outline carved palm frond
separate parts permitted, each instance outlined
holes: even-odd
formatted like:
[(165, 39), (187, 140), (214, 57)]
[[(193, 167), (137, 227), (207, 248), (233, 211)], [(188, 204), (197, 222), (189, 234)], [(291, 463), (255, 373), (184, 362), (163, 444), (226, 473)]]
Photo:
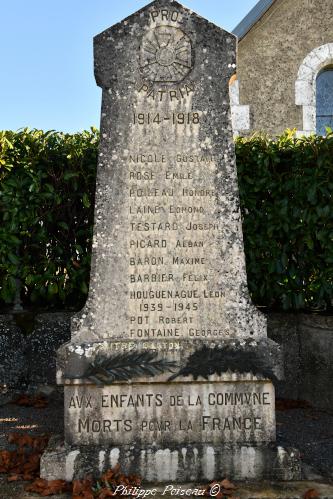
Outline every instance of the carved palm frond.
[(142, 352), (134, 352), (122, 353), (108, 357), (99, 354), (90, 365), (84, 375), (84, 377), (98, 384), (108, 385), (116, 381), (127, 381), (136, 377), (144, 376), (151, 377), (155, 376), (164, 372), (173, 372), (177, 367), (175, 362), (157, 358), (158, 354), (155, 352), (146, 351)]
[(242, 349), (228, 345), (222, 348), (212, 348), (205, 346), (190, 355), (185, 366), (179, 370), (180, 371), (170, 377), (169, 382), (180, 376), (191, 376), (196, 380), (200, 376), (206, 379), (215, 374), (220, 375), (229, 371), (241, 374), (250, 373), (254, 375), (258, 375), (275, 380), (276, 377), (270, 365), (267, 365), (267, 360), (261, 356), (254, 350)]

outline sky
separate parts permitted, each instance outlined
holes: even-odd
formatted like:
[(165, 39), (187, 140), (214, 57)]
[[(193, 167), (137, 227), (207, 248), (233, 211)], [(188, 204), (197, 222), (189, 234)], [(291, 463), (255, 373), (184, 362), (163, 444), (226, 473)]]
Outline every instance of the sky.
[[(8, 129), (15, 130), (24, 127), (71, 132), (80, 131), (95, 126), (99, 128), (101, 91), (96, 85), (93, 73), (93, 36), (101, 32), (141, 8), (150, 2), (143, 0), (0, 0), (1, 23), (0, 36), (1, 55), (0, 72), (0, 130)], [(257, 2), (257, 0), (179, 0), (182, 4), (230, 32), (234, 28)]]

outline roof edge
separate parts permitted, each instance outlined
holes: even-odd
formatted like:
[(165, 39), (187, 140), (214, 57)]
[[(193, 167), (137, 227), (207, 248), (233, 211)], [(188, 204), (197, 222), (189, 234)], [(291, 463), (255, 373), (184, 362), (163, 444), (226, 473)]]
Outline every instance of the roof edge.
[(275, 0), (259, 0), (258, 2), (243, 19), (232, 31), (233, 34), (237, 36), (239, 40), (243, 38), (250, 30), (261, 18), (268, 10), (271, 7)]

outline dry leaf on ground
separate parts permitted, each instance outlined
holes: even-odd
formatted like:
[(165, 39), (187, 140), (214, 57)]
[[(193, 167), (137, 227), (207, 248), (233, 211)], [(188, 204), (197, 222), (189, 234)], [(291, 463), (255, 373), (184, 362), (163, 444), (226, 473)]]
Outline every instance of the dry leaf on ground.
[(7, 478), (8, 481), (23, 480), (32, 480), (39, 476), (40, 458), (42, 453), (46, 447), (48, 442), (48, 437), (44, 435), (38, 437), (34, 437), (30, 435), (17, 433), (10, 433), (7, 438), (9, 443), (16, 446), (16, 450), (6, 450), (0, 451), (0, 473), (5, 473), (10, 475)]
[(15, 400), (11, 403), (13, 404), (21, 406), (30, 407), (40, 408), (44, 408), (48, 406), (48, 402), (47, 398), (42, 395), (33, 396), (25, 394), (22, 394)]
[(303, 499), (317, 499), (321, 496), (319, 496), (319, 492), (315, 489), (308, 489), (305, 493), (304, 492)]
[(69, 484), (63, 480), (55, 480), (49, 481), (39, 478), (25, 488), (26, 491), (30, 492), (37, 493), (43, 497), (58, 494), (65, 492), (70, 492), (71, 488), (70, 484)]

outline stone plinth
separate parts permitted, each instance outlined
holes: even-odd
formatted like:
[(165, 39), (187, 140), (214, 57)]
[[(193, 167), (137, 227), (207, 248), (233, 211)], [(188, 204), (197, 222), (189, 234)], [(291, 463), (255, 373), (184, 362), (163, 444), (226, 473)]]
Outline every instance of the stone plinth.
[(89, 446), (69, 447), (56, 440), (52, 440), (46, 452), (41, 458), (41, 476), (49, 480), (62, 479), (69, 481), (74, 477), (81, 478), (91, 474), (98, 476), (106, 470), (120, 464), (122, 469), (125, 473), (143, 476), (147, 483), (182, 483), (190, 481), (205, 483), (219, 477), (231, 477), (235, 480), (266, 480), (273, 479), (285, 481), (301, 479), (301, 472), (299, 452), (291, 448), (286, 449), (269, 444), (254, 445), (248, 444), (234, 445), (228, 444), (210, 445), (206, 444), (163, 447), (155, 445), (146, 445), (142, 447), (137, 444), (118, 446)]

